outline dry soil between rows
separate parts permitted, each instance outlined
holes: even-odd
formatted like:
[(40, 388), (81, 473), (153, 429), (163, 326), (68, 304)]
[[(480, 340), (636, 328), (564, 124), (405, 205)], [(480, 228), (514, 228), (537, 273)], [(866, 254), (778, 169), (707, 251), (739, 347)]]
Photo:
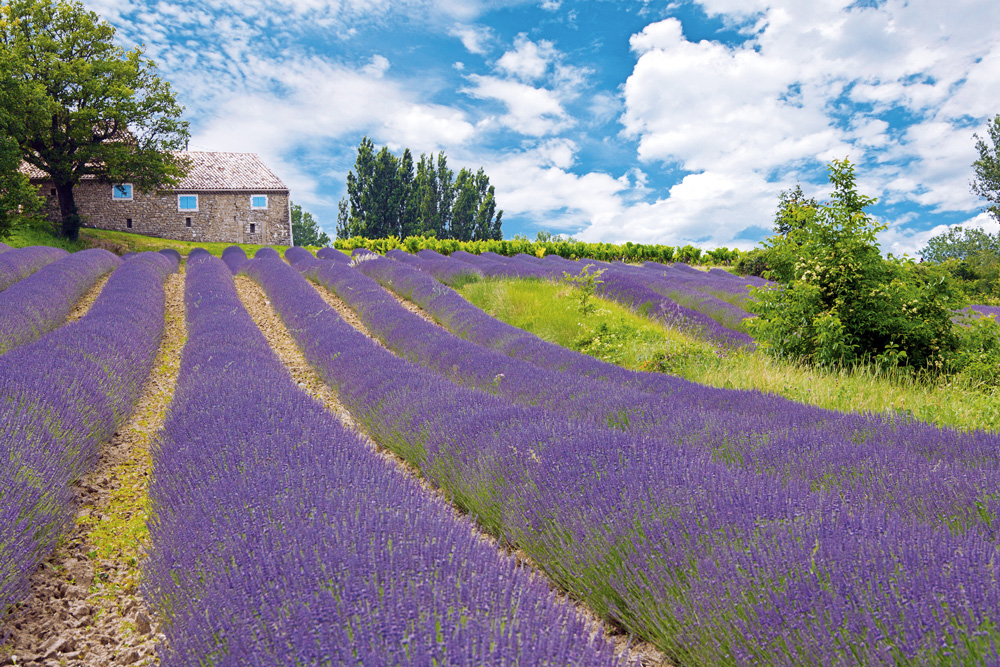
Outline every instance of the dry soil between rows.
[[(166, 284), (166, 325), (159, 352), (134, 414), (102, 449), (94, 469), (74, 486), (78, 506), (75, 525), (50, 557), (30, 576), (31, 595), (6, 618), (4, 626), (13, 632), (5, 648), (0, 650), (0, 665), (23, 665), (31, 667), (101, 667), (109, 665), (156, 665), (156, 644), (163, 638), (138, 589), (138, 566), (145, 545), (131, 540), (124, 553), (101, 554), (106, 538), (97, 536), (127, 523), (134, 511), (143, 512), (143, 503), (121, 503), (121, 497), (144, 498), (150, 469), (149, 444), (154, 433), (160, 428), (176, 382), (182, 345), (186, 337), (183, 296), (184, 280), (183, 272), (170, 275)], [(84, 316), (106, 282), (105, 278), (82, 298), (69, 320)]]

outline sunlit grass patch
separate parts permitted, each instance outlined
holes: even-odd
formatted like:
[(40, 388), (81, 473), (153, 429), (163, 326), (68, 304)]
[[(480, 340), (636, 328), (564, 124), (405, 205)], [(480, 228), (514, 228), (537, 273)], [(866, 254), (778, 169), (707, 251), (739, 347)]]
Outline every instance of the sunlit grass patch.
[(487, 280), (464, 286), (460, 292), (471, 302), (499, 319), (549, 341), (631, 369), (672, 373), (702, 384), (731, 389), (755, 389), (824, 408), (853, 412), (900, 412), (935, 425), (967, 429), (1000, 429), (1000, 392), (983, 391), (955, 381), (944, 384), (917, 379), (900, 371), (863, 368), (824, 370), (773, 358), (748, 350), (724, 350), (603, 299), (595, 299), (596, 310), (584, 318), (580, 313), (570, 287), (545, 281), (507, 279)]

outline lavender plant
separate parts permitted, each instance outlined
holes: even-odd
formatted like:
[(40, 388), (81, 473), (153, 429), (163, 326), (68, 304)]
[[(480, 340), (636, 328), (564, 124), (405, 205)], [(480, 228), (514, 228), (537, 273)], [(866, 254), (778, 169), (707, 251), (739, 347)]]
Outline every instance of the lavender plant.
[[(678, 428), (671, 439), (606, 429), (558, 417), (540, 408), (512, 406), (485, 393), (461, 387), (395, 357), (359, 337), (280, 262), (250, 266), (306, 353), (360, 422), (381, 441), (407, 457), (498, 534), (524, 550), (564, 586), (637, 633), (653, 641), (679, 661), (709, 664), (911, 664), (988, 663), (998, 660), (995, 611), (998, 604), (995, 518), (998, 459), (997, 436), (983, 433), (959, 434), (910, 422), (826, 413), (802, 406), (760, 403), (759, 394), (677, 386), (671, 420)], [(710, 419), (703, 413), (713, 400), (726, 408)], [(387, 261), (373, 260), (362, 266), (383, 269)]]
[(177, 265), (157, 253), (144, 253), (119, 265), (85, 317), (0, 357), (0, 460), (5, 462), (0, 468), (0, 615), (25, 595), (28, 576), (52, 549), (57, 539), (71, 523), (75, 509), (70, 485), (90, 468), (102, 444), (124, 423), (135, 405), (159, 347), (164, 324), (164, 281)]
[(0, 291), (7, 289), (11, 285), (41, 268), (51, 262), (66, 256), (68, 252), (62, 249), (44, 246), (31, 246), (5, 252), (0, 258)]
[[(230, 664), (235, 665), (618, 665), (604, 639), (592, 635), (568, 605), (560, 604), (544, 585), (480, 538), (446, 506), (371, 451), (329, 413), (299, 390), (240, 304), (227, 269), (220, 260), (202, 254), (189, 260), (186, 296), (189, 335), (174, 403), (155, 451), (152, 496), (155, 510), (146, 594), (165, 615), (167, 640), (160, 654), (164, 665)], [(280, 266), (300, 277), (271, 253), (263, 253), (246, 267), (253, 276)], [(326, 308), (312, 311), (314, 318), (331, 314)], [(344, 348), (338, 356), (354, 356), (354, 349)]]
[(89, 249), (72, 254), (49, 264), (0, 293), (0, 355), (24, 343), (32, 341), (61, 324), (77, 302), (100, 278), (113, 270), (121, 262), (114, 254), (102, 249)]
[(249, 260), (243, 248), (238, 246), (229, 246), (222, 253), (222, 260), (230, 270), (233, 275), (238, 274), (241, 269)]
[(328, 260), (335, 261), (346, 264), (350, 263), (350, 257), (344, 253), (333, 248), (320, 248), (316, 254), (317, 257)]

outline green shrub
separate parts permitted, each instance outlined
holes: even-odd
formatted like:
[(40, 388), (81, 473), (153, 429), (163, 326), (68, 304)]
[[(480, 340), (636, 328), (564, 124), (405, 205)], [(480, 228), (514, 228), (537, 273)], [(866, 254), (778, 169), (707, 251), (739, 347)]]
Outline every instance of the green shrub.
[(582, 268), (578, 275), (573, 275), (567, 272), (563, 272), (564, 282), (575, 287), (579, 306), (580, 314), (587, 315), (593, 311), (594, 307), (592, 302), (597, 286), (603, 282), (599, 277), (604, 273), (605, 269), (599, 269), (591, 273), (590, 270), (593, 264), (588, 264)]
[(847, 159), (830, 163), (828, 168), (834, 189), (829, 202), (816, 206), (815, 215), (805, 218), (801, 227), (771, 238), (769, 251), (791, 261), (791, 278), (783, 287), (754, 289), (748, 307), (760, 317), (747, 322), (748, 330), (769, 354), (829, 367), (871, 362), (878, 365), (934, 372), (943, 371), (961, 344), (951, 322), (952, 309), (958, 305), (958, 295), (943, 269), (916, 264), (911, 260), (881, 257), (875, 234), (885, 228), (863, 211), (877, 200), (857, 193), (853, 166)]
[(994, 390), (1000, 387), (1000, 324), (991, 318), (971, 315), (962, 318), (958, 333), (961, 343), (959, 349), (952, 362), (952, 368), (958, 380), (970, 388), (977, 389)]

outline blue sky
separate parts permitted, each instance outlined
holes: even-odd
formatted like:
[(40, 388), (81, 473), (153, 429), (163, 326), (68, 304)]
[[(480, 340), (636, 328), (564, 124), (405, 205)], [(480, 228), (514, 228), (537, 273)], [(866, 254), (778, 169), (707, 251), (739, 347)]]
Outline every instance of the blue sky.
[(444, 150), (453, 168), (483, 166), (496, 187), (506, 237), (546, 230), (590, 241), (645, 242), (750, 248), (769, 234), (779, 192), (801, 183), (808, 195), (827, 196), (825, 163), (846, 156), (858, 165), (860, 190), (881, 200), (873, 212), (890, 227), (881, 235), (884, 251), (913, 253), (947, 225), (970, 224), (998, 231), (968, 187), (976, 154), (973, 133), (984, 135), (987, 120), (1000, 112), (1000, 4), (994, 0), (961, 1), (707, 0), (700, 2), (528, 0), (199, 0), (86, 0), (86, 4), (116, 26), (122, 45), (142, 43), (175, 89), (192, 126), (191, 150), (256, 151), (291, 188), (293, 200), (314, 214), (330, 235), (357, 145), (365, 135), (399, 153), (406, 146), (416, 155)]

